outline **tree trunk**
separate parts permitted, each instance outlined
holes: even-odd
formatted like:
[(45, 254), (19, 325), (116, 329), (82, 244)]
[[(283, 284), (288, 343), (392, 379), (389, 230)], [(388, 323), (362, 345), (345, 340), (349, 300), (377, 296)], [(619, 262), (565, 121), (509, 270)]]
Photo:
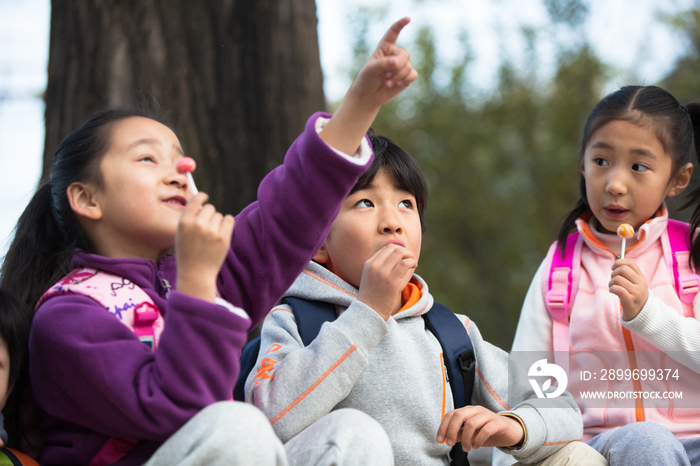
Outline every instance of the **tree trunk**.
[(222, 213), (236, 213), (256, 198), (257, 186), (266, 173), (281, 162), (287, 148), (304, 127), (306, 119), (314, 112), (325, 108), (318, 45), (315, 0), (197, 0), (98, 0), (80, 1), (52, 0), (48, 85), (46, 95), (46, 135), (42, 181), (49, 177), (55, 150), (62, 139), (93, 111), (108, 106), (134, 106), (155, 101), (160, 105), (164, 121), (175, 129), (186, 153), (198, 162), (195, 179), (199, 188), (209, 193), (212, 201)]

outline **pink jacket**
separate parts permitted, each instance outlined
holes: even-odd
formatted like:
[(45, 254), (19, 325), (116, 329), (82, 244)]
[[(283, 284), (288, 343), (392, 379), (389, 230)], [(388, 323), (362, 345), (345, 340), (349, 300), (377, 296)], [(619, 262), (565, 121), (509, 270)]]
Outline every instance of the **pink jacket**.
[[(663, 255), (662, 237), (669, 219), (664, 205), (656, 217), (639, 228), (625, 255), (637, 263), (646, 278), (650, 291), (648, 301), (638, 316), (629, 322), (622, 321), (619, 298), (608, 291), (611, 269), (620, 248), (620, 241), (616, 235), (603, 234), (595, 231), (596, 220), (592, 217), (582, 218), (576, 222), (583, 239), (579, 285), (570, 315), (569, 332), (569, 377), (567, 389), (575, 398), (583, 414), (585, 441), (610, 428), (641, 421), (652, 421), (664, 425), (679, 438), (700, 436), (700, 395), (696, 395), (700, 380), (700, 324), (696, 318), (700, 304), (697, 295), (692, 304), (683, 304), (676, 292)], [(543, 279), (548, 273), (550, 264), (545, 260), (536, 274), (524, 303), (512, 351), (553, 351), (552, 319), (544, 304), (542, 288)], [(592, 400), (583, 393), (611, 392), (621, 395), (621, 399)], [(655, 399), (653, 393), (670, 392), (683, 392), (684, 400)], [(662, 371), (662, 380), (648, 381), (650, 368), (658, 375), (658, 368), (671, 369)], [(610, 373), (610, 369), (622, 369), (622, 379)], [(586, 378), (581, 371), (588, 371)]]

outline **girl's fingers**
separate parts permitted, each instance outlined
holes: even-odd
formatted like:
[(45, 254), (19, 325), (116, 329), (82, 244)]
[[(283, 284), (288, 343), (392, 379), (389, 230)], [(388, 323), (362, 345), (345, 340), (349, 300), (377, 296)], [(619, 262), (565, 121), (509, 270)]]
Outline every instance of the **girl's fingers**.
[(626, 281), (634, 285), (638, 285), (643, 283), (643, 279), (641, 275), (637, 273), (629, 267), (623, 266), (616, 270), (611, 274), (611, 283), (616, 280)]
[(627, 289), (620, 285), (614, 284), (609, 287), (609, 292), (617, 296), (621, 299), (627, 299), (631, 297), (630, 293), (627, 290)]
[(230, 238), (233, 232), (235, 224), (235, 218), (231, 215), (227, 215), (224, 216), (221, 227), (222, 233), (226, 237)]
[(203, 192), (201, 192), (189, 199), (185, 208), (183, 212), (183, 218), (188, 217), (192, 217), (196, 215), (204, 203), (208, 200), (209, 196)]
[(393, 75), (386, 80), (392, 82), (392, 85), (396, 85), (403, 82), (411, 73), (414, 69), (410, 66), (404, 66)]
[(211, 223), (213, 218), (217, 213), (215, 208), (210, 204), (204, 204), (195, 215), (195, 223), (202, 227), (208, 227)]
[(623, 268), (627, 267), (632, 270), (636, 273), (640, 275), (642, 274), (641, 270), (638, 265), (634, 260), (628, 259), (617, 259), (613, 265), (613, 271)]
[(397, 56), (388, 56), (370, 60), (364, 65), (364, 66), (370, 76), (383, 76), (385, 80), (392, 75), (398, 70), (397, 65)]
[(379, 48), (385, 49), (395, 45), (398, 39), (399, 35), (401, 31), (410, 21), (410, 17), (404, 17), (393, 24), (385, 34), (381, 40), (380, 39)]
[(416, 70), (412, 69), (408, 76), (404, 79), (401, 80), (397, 82), (395, 87), (402, 89), (405, 88), (417, 79), (418, 74)]

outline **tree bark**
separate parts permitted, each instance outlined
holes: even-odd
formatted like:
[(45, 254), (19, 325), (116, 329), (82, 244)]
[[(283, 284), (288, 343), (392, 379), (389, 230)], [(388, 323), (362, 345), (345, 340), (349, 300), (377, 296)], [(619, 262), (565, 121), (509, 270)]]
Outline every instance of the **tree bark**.
[(314, 112), (325, 108), (318, 44), (315, 0), (87, 0), (52, 0), (48, 85), (46, 95), (46, 135), (42, 181), (49, 177), (55, 150), (62, 139), (92, 112), (107, 106), (135, 106), (157, 102), (160, 106), (164, 121), (175, 129), (186, 153), (198, 162), (195, 179), (199, 188), (207, 193), (220, 211), (235, 214), (256, 198), (257, 186), (266, 173), (281, 162), (287, 148), (304, 127), (306, 119)]

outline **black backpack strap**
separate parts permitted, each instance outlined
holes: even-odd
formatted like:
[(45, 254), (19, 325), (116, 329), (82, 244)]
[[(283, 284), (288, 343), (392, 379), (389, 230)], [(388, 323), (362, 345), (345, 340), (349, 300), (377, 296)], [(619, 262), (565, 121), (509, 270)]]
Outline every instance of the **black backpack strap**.
[(242, 351), (240, 359), (240, 370), (238, 379), (233, 392), (233, 398), (237, 401), (245, 401), (245, 383), (249, 374), (254, 368), (256, 364), (261, 342), (261, 337), (258, 336), (246, 344)]
[(333, 321), (337, 318), (336, 309), (335, 305), (331, 303), (301, 298), (286, 297), (281, 300), (281, 303), (288, 304), (291, 308), (296, 320), (299, 333), (304, 346), (308, 346), (318, 335), (323, 323)]
[[(472, 343), (464, 325), (454, 313), (444, 306), (435, 302), (430, 310), (423, 315), (426, 326), (435, 336), (440, 343), (443, 350), (444, 359), (453, 395), (455, 409), (471, 404), (475, 373), (475, 357)], [(469, 466), (467, 455), (461, 448), (461, 443), (457, 443), (452, 449), (451, 453), (452, 461), (451, 466)]]
[[(324, 322), (332, 321), (337, 318), (335, 305), (326, 302), (309, 300), (302, 298), (285, 297), (280, 302), (290, 306), (297, 322), (298, 330), (304, 346), (308, 346), (318, 335)], [(261, 341), (261, 337), (257, 337), (247, 343), (242, 352), (240, 359), (240, 373), (233, 393), (234, 401), (244, 401), (245, 393), (245, 383), (249, 374), (255, 367), (259, 353)]]

